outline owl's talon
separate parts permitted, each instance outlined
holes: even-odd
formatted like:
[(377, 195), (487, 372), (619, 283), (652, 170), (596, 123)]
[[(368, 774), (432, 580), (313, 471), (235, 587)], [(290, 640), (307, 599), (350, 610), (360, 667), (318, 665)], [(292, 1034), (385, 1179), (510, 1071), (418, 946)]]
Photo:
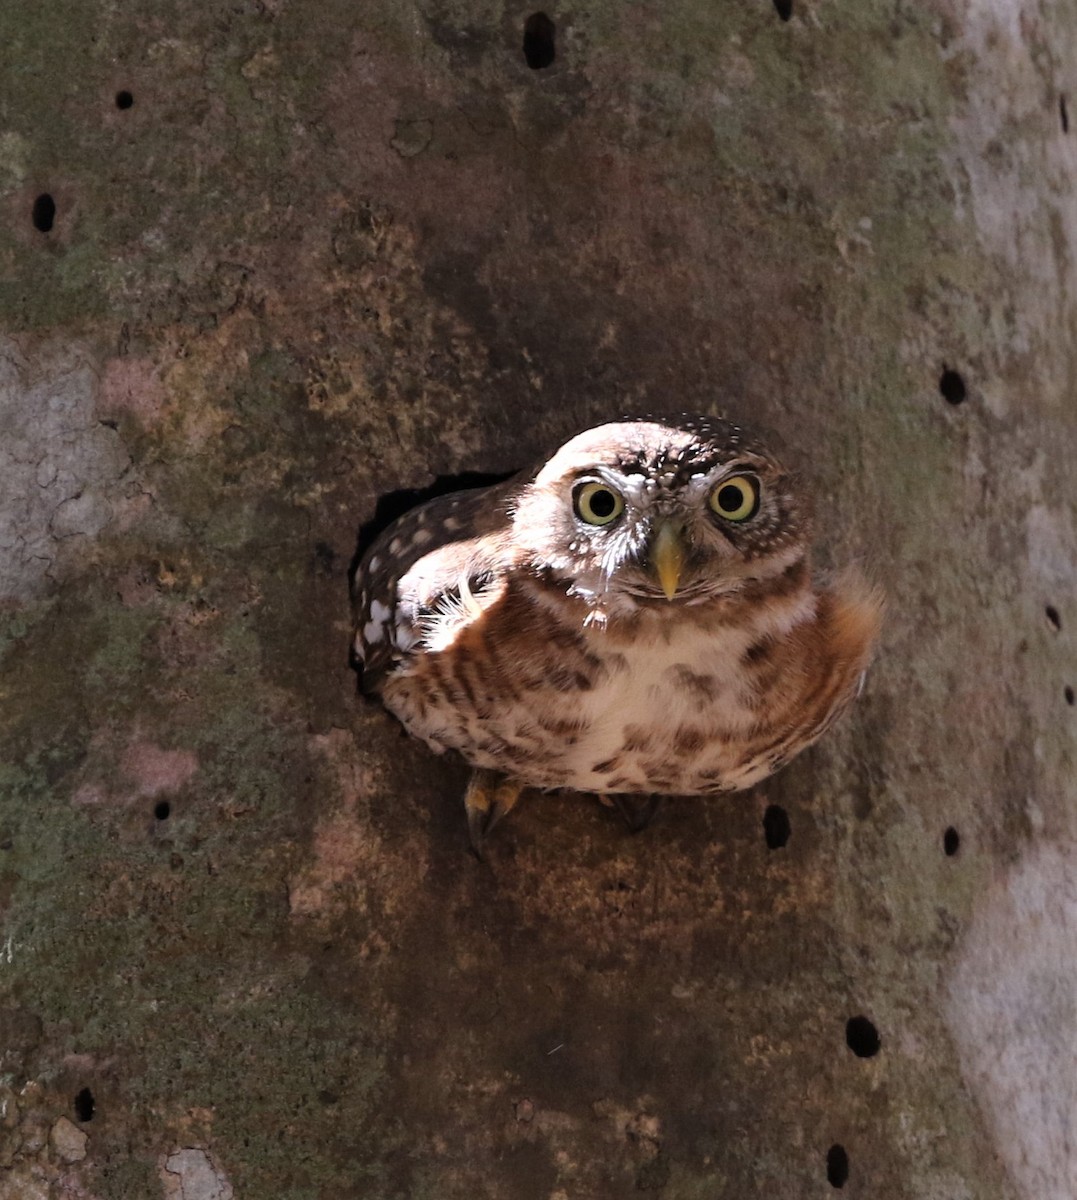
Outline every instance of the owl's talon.
[(642, 831), (650, 825), (660, 809), (663, 797), (657, 794), (641, 796), (614, 794), (611, 801), (624, 820), (630, 832), (634, 834)]
[(484, 844), (486, 817), (486, 812), (476, 809), (467, 809), (467, 815), (468, 831), (471, 850), (480, 862), (485, 862), (485, 853)]
[(495, 772), (484, 769), (475, 769), (472, 774), (465, 796), (465, 805), (471, 849), (480, 861), (485, 861), (485, 840), (503, 817), (514, 808), (525, 785), (516, 779), (502, 777)]

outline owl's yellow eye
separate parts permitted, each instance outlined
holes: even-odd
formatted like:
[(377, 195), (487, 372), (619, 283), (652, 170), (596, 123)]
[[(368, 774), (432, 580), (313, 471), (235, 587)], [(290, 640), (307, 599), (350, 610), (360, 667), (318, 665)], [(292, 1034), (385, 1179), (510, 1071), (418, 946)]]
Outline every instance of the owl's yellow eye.
[(621, 515), (625, 507), (623, 497), (608, 485), (597, 482), (588, 482), (576, 489), (573, 499), (575, 512), (582, 520), (591, 525), (602, 526), (610, 524)]
[(727, 520), (735, 522), (745, 521), (756, 513), (759, 502), (759, 484), (750, 476), (735, 476), (724, 481), (715, 488), (710, 497), (710, 506), (715, 513)]

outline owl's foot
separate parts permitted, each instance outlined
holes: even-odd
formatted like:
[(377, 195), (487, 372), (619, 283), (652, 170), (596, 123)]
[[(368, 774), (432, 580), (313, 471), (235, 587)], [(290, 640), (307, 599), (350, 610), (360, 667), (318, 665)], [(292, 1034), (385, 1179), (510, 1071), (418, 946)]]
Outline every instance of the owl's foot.
[(646, 795), (627, 795), (615, 794), (610, 798), (624, 820), (630, 832), (634, 834), (646, 829), (654, 819), (660, 809), (663, 796), (654, 794)]
[(485, 859), (484, 845), (486, 839), (496, 825), (516, 804), (525, 785), (519, 781), (490, 770), (477, 768), (473, 772), (468, 784), (465, 799), (469, 836), (473, 852), (481, 860)]

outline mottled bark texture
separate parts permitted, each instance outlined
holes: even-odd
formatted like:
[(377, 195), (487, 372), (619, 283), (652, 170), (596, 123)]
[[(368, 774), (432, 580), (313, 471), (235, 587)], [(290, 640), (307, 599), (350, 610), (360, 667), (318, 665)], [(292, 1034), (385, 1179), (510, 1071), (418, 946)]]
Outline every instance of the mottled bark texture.
[[(0, 981), (0, 1197), (501, 1200), (809, 1198), (842, 1193), (874, 1200), (1072, 1200), (1077, 1167), (1077, 848), (1075, 796), (1077, 348), (1077, 144), (1066, 102), (1077, 89), (1075, 0), (600, 0), (535, 9), (485, 0), (138, 0), (0, 4)], [(823, 561), (859, 561), (890, 596), (885, 642), (862, 701), (837, 732), (753, 795), (676, 804), (634, 838), (612, 812), (578, 796), (530, 796), (497, 833), (485, 867), (465, 853), (462, 764), (435, 760), (357, 696), (348, 664), (347, 566), (380, 495), (464, 471), (510, 471), (586, 423), (631, 410), (724, 410), (778, 431), (816, 487)]]

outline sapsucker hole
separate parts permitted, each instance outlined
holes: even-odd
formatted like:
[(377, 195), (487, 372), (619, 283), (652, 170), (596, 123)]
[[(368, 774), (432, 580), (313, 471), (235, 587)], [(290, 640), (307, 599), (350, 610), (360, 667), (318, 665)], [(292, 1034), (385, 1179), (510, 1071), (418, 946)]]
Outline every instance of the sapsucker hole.
[(846, 1025), (846, 1041), (849, 1048), (857, 1057), (864, 1058), (874, 1057), (879, 1051), (881, 1047), (881, 1038), (872, 1020), (862, 1015), (849, 1018)]
[(545, 12), (536, 12), (526, 19), (524, 28), (523, 45), (523, 53), (528, 66), (534, 70), (541, 70), (552, 65), (556, 57), (555, 34), (555, 24)]
[(965, 383), (961, 375), (952, 369), (944, 368), (939, 381), (939, 390), (944, 399), (951, 405), (959, 405), (966, 399), (967, 391)]
[(134, 103), (134, 98), (132, 93), (127, 90), (119, 90), (115, 96), (115, 102), (117, 109), (124, 110), (131, 108)]
[(951, 826), (944, 831), (943, 842), (944, 853), (949, 857), (953, 857), (957, 854), (960, 847), (960, 836), (957, 830)]
[(1069, 120), (1066, 96), (1064, 94), (1059, 96), (1059, 114), (1061, 127), (1063, 133), (1069, 133)]
[(42, 233), (46, 233), (52, 230), (56, 213), (56, 205), (52, 196), (45, 192), (36, 198), (33, 205), (31, 216), (34, 227)]
[(849, 1178), (849, 1161), (847, 1151), (839, 1144), (832, 1145), (827, 1154), (827, 1179), (831, 1186), (838, 1189), (842, 1188)]
[(79, 1122), (88, 1122), (93, 1119), (95, 1110), (95, 1103), (93, 1095), (89, 1088), (85, 1087), (78, 1092), (74, 1098), (73, 1105), (76, 1117)]
[(160, 821), (166, 820), (170, 817), (171, 811), (171, 805), (167, 800), (163, 800), (156, 803), (153, 810), (155, 818)]
[(785, 22), (790, 20), (793, 12), (793, 0), (774, 0), (774, 7), (780, 19)]
[(1067, 705), (1072, 706), (1075, 704), (1075, 692), (1072, 686), (1067, 685), (1064, 689), (1064, 698)]
[(787, 811), (779, 805), (769, 805), (764, 812), (763, 821), (764, 834), (767, 847), (772, 850), (784, 847), (789, 840), (791, 833), (791, 825)]
[(1061, 630), (1061, 619), (1058, 610), (1052, 605), (1045, 606), (1045, 615), (1048, 622), (1052, 629), (1057, 632)]

